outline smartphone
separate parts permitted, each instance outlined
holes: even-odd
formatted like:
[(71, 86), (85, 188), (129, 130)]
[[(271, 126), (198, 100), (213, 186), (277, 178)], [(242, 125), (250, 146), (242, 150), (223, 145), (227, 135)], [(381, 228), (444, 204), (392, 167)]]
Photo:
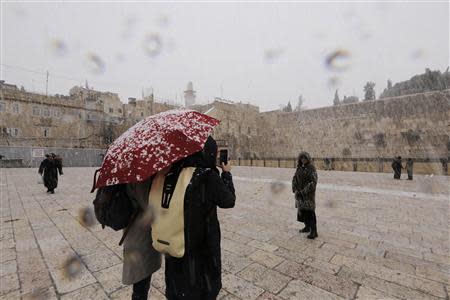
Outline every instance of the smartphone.
[(219, 163), (221, 166), (223, 162), (226, 166), (228, 163), (228, 150), (226, 149), (222, 149), (221, 151), (220, 149), (219, 156)]

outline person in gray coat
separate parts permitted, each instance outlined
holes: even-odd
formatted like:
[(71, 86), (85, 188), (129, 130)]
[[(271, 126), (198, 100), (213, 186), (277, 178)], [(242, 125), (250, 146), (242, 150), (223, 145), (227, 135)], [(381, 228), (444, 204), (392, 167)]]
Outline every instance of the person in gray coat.
[(123, 266), (122, 283), (128, 285), (133, 284), (132, 300), (140, 300), (147, 299), (151, 281), (151, 277), (153, 273), (160, 269), (161, 265), (161, 255), (152, 247), (151, 226), (151, 212), (148, 211), (148, 201), (152, 178), (140, 183), (131, 183), (127, 184), (127, 193), (132, 200), (134, 205), (138, 208), (140, 212), (128, 228), (128, 232), (123, 243), (124, 247), (123, 252)]
[(412, 158), (408, 158), (406, 164), (407, 176), (408, 174), (408, 180), (413, 180), (413, 162)]

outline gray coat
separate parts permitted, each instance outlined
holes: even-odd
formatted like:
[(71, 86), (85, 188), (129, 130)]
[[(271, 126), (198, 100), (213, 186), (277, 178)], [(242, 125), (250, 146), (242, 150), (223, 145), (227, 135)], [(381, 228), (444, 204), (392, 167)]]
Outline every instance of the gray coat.
[[(315, 210), (315, 194), (317, 182), (318, 179), (316, 170), (312, 160), (310, 156), (307, 152), (302, 152), (299, 156), (299, 161), (296, 172), (293, 178), (292, 183), (292, 189), (295, 194), (296, 202), (298, 210)], [(305, 166), (301, 166), (300, 157), (305, 156), (309, 162)]]
[[(132, 224), (124, 241), (123, 260), (123, 269), (122, 280), (124, 284), (132, 284), (140, 281), (158, 270), (161, 266), (161, 255), (152, 246), (151, 227), (147, 226), (143, 226), (144, 213), (140, 213)], [(141, 183), (133, 183), (127, 184), (127, 192), (130, 197), (135, 200), (135, 205), (138, 205), (144, 212), (148, 206), (148, 199), (151, 183), (151, 179), (149, 179)]]

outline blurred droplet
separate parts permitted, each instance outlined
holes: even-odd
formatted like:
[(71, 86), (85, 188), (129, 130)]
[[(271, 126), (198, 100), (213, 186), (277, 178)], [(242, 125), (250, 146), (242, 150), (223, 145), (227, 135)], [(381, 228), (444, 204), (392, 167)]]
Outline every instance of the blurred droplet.
[(129, 251), (125, 251), (124, 255), (124, 259), (125, 261), (129, 261), (132, 264), (137, 263), (141, 261), (142, 261), (142, 259), (141, 255), (138, 251), (134, 250), (127, 250)]
[(425, 55), (425, 51), (422, 49), (418, 49), (414, 50), (411, 54), (411, 58), (414, 59), (420, 59), (424, 57)]
[(59, 56), (60, 57), (64, 56), (67, 52), (67, 50), (68, 50), (66, 45), (62, 40), (58, 39), (53, 39), (52, 41), (51, 39), (50, 45), (52, 52), (55, 56)]
[(138, 226), (145, 227), (150, 227), (152, 223), (153, 224), (157, 217), (156, 212), (156, 211), (150, 203), (144, 213), (140, 216), (138, 218)]
[(94, 53), (88, 53), (87, 55), (87, 59), (88, 67), (91, 72), (95, 74), (100, 74), (104, 73), (105, 69), (105, 65), (101, 57)]
[(136, 16), (129, 16), (124, 20), (123, 27), (122, 38), (126, 39), (131, 37), (134, 31), (134, 29), (137, 19), (134, 17)]
[(80, 209), (79, 214), (79, 218), (83, 226), (88, 227), (94, 226), (96, 223), (95, 213), (94, 212), (92, 208), (88, 207)]
[(328, 82), (328, 86), (331, 88), (334, 88), (340, 85), (341, 81), (340, 83), (340, 78), (336, 76), (332, 76), (334, 77), (329, 78)]
[(286, 186), (283, 182), (277, 181), (272, 181), (270, 185), (270, 189), (272, 194), (279, 194), (283, 192), (285, 190)]
[(10, 10), (18, 17), (25, 17), (27, 13), (26, 14), (26, 10), (23, 7), (15, 5), (14, 6), (10, 6)]
[(344, 49), (338, 49), (328, 55), (327, 56), (325, 60), (325, 64), (327, 68), (333, 71), (344, 71), (348, 69), (349, 67), (350, 52)]
[(327, 199), (324, 204), (326, 208), (327, 207), (330, 208), (334, 208), (335, 206), (335, 202), (330, 199)]
[(123, 62), (125, 61), (125, 57), (122, 53), (118, 53), (117, 55), (116, 53), (116, 60), (119, 62)]
[(360, 39), (363, 40), (367, 40), (371, 38), (372, 37), (372, 33), (365, 31), (364, 33), (363, 31), (360, 35)]
[(82, 264), (78, 256), (73, 256), (69, 258), (68, 258), (64, 265), (64, 275), (70, 280), (71, 280), (78, 276), (81, 272), (82, 268)]
[(161, 38), (158, 34), (154, 33), (150, 33), (152, 34), (147, 34), (143, 41), (143, 48), (146, 54), (151, 57), (155, 57), (159, 55), (161, 53), (162, 49), (162, 40)]
[(49, 289), (47, 288), (33, 288), (31, 292), (27, 295), (26, 295), (25, 299), (38, 300), (46, 300), (51, 298), (51, 294)]
[(283, 52), (283, 50), (281, 49), (267, 49), (264, 54), (264, 58), (268, 63), (272, 63), (279, 59)]
[(161, 15), (158, 19), (158, 22), (159, 26), (165, 28), (169, 26), (170, 22), (169, 17), (165, 15)]

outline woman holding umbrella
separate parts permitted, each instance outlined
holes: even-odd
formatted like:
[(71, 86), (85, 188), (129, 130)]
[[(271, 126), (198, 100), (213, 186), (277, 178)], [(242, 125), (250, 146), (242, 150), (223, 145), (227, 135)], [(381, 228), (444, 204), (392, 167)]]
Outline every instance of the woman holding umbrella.
[[(160, 268), (161, 256), (153, 247), (152, 230), (152, 210), (149, 204), (149, 195), (155, 183), (154, 178), (174, 166), (189, 162), (193, 166), (197, 167), (197, 160), (185, 160), (190, 156), (201, 153), (206, 142), (214, 127), (219, 124), (218, 120), (191, 110), (173, 110), (151, 116), (139, 122), (130, 128), (110, 145), (104, 159), (95, 188), (114, 185), (126, 184), (127, 192), (133, 203), (138, 209), (139, 213), (130, 223), (124, 233), (124, 258), (122, 280), (124, 284), (133, 284), (133, 290), (132, 299), (147, 299), (152, 274)], [(210, 182), (217, 183), (219, 179), (223, 189), (225, 180), (231, 181), (231, 175), (223, 175), (224, 180), (211, 170), (205, 173), (216, 175), (195, 176), (195, 178), (209, 178)], [(214, 283), (214, 294), (220, 288), (220, 284)], [(220, 269), (220, 261), (214, 258), (213, 263)], [(204, 298), (184, 298), (193, 300)], [(227, 202), (229, 206), (234, 205), (234, 197), (232, 204)], [(230, 171), (225, 166), (224, 171)], [(218, 190), (209, 196), (217, 194)], [(174, 294), (169, 291), (170, 296)], [(217, 246), (217, 242), (212, 244)], [(169, 278), (174, 278), (171, 274)], [(179, 297), (176, 293), (174, 297)]]

